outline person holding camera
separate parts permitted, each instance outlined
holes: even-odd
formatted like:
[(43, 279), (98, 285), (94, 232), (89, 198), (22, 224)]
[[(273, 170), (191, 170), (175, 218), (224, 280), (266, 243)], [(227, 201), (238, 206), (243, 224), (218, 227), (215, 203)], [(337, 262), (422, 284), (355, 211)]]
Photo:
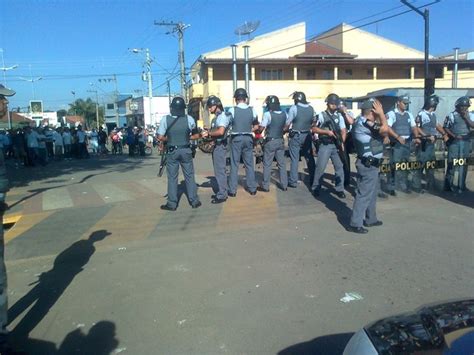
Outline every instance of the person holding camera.
[(364, 234), (369, 231), (362, 226), (368, 227), (383, 225), (381, 221), (377, 219), (376, 210), (376, 203), (379, 180), (379, 167), (382, 162), (383, 150), (383, 136), (389, 133), (389, 129), (382, 105), (378, 100), (370, 99), (363, 102), (361, 106), (361, 115), (357, 118), (352, 130), (355, 148), (357, 153), (356, 167), (358, 175), (357, 182), (356, 194), (351, 215), (350, 224), (347, 228), (348, 231), (360, 234)]

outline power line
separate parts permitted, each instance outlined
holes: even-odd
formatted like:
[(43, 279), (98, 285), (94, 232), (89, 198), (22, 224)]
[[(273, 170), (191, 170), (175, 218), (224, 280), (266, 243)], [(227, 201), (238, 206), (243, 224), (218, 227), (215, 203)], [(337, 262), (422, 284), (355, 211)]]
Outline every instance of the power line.
[[(388, 20), (405, 14), (415, 10), (409, 9), (411, 10), (406, 10), (402, 12), (379, 19), (357, 26), (353, 27), (349, 29), (334, 33), (326, 36), (318, 37), (317, 40), (325, 39), (341, 34), (355, 30), (364, 27), (380, 22)], [(311, 41), (304, 41), (304, 42), (281, 49), (255, 56), (250, 59), (258, 58), (290, 49), (295, 48), (310, 42)], [(418, 9), (423, 8), (438, 2), (439, 1), (434, 1), (434, 2), (424, 5), (416, 8)], [(309, 37), (312, 38), (316, 37), (318, 35), (313, 35)]]

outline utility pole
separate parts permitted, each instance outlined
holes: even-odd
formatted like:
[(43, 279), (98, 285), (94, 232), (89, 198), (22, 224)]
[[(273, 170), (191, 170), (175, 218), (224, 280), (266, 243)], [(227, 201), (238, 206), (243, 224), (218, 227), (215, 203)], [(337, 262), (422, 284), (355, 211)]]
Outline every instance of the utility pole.
[(159, 22), (155, 21), (153, 24), (163, 26), (172, 26), (172, 30), (166, 33), (168, 34), (177, 33), (178, 37), (179, 45), (179, 49), (178, 58), (180, 65), (180, 71), (181, 95), (187, 102), (186, 81), (185, 63), (184, 48), (184, 30), (191, 26), (188, 24), (184, 24), (181, 22), (176, 23), (171, 21), (172, 22)]
[(98, 130), (100, 125), (99, 122), (99, 113), (98, 96), (98, 91), (96, 90), (87, 90), (87, 92), (95, 93), (96, 95), (96, 116), (97, 128)]
[[(4, 51), (3, 48), (0, 48), (1, 55), (2, 59), (2, 68), (0, 68), (3, 72), (4, 81), (4, 85), (7, 89), (6, 75), (6, 71), (12, 70), (17, 68), (19, 66), (16, 64), (14, 65), (9, 67), (5, 67), (4, 54), (3, 55)], [(12, 129), (12, 124), (11, 120), (10, 111), (11, 110), (7, 109), (7, 115), (8, 125), (9, 129)]]
[(119, 116), (118, 101), (118, 97), (119, 93), (118, 90), (118, 86), (117, 79), (115, 74), (114, 73), (112, 78), (102, 78), (97, 80), (100, 82), (109, 82), (113, 81), (115, 85), (114, 97), (115, 101), (114, 106), (115, 106), (116, 126), (119, 127)]
[[(420, 11), (419, 9), (408, 2), (408, 0), (401, 0), (401, 2), (423, 17), (424, 21), (424, 50), (425, 54), (424, 59), (424, 91), (425, 99), (432, 94), (430, 87), (434, 86), (434, 78), (429, 78), (429, 9), (425, 8), (424, 12)], [(433, 3), (439, 2), (441, 0), (435, 0)]]
[(19, 77), (19, 79), (26, 81), (32, 82), (31, 83), (32, 87), (32, 91), (33, 99), (35, 99), (35, 95), (34, 82), (37, 81), (41, 80), (44, 78), (40, 77), (33, 78), (32, 74), (31, 65), (29, 65), (30, 75), (30, 79), (25, 78), (23, 77)]
[[(153, 120), (152, 107), (153, 92), (152, 85), (152, 79), (151, 64), (153, 60), (151, 59), (149, 48), (135, 48), (130, 50), (134, 53), (139, 53), (145, 51), (146, 57), (145, 62), (145, 66), (146, 72), (142, 74), (142, 79), (143, 81), (147, 81), (148, 85), (149, 108), (149, 124), (152, 125), (154, 124)], [(144, 124), (145, 122), (145, 117), (144, 119)]]

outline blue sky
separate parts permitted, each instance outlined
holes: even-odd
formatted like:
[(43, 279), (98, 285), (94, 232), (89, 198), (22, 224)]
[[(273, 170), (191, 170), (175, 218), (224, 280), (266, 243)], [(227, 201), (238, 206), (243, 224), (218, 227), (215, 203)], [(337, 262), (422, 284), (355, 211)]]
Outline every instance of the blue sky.
[[(11, 107), (26, 107), (33, 95), (31, 82), (20, 79), (44, 78), (34, 82), (35, 98), (43, 100), (46, 109), (55, 110), (66, 107), (74, 98), (71, 91), (76, 93), (76, 98), (96, 97), (87, 90), (98, 90), (100, 101), (107, 101), (114, 89), (114, 82), (98, 82), (116, 73), (118, 89), (122, 93), (132, 93), (137, 89), (146, 94), (147, 87), (140, 77), (145, 56), (129, 52), (127, 48), (149, 48), (154, 60), (152, 67), (154, 94), (166, 94), (166, 79), (176, 74), (179, 69), (177, 63), (178, 39), (172, 35), (166, 34), (169, 28), (154, 25), (154, 21), (179, 21), (191, 25), (185, 32), (184, 42), (186, 67), (191, 66), (201, 53), (224, 47), (239, 41), (233, 30), (248, 20), (260, 20), (261, 24), (254, 34), (259, 35), (303, 21), (307, 23), (307, 38), (343, 22), (357, 26), (407, 10), (398, 0), (373, 1), (339, 0), (241, 0), (159, 1), (131, 0), (127, 1), (77, 0), (3, 0), (0, 6), (0, 49), (2, 47), (6, 68), (18, 63), (19, 68), (6, 72), (7, 86), (16, 90), (18, 94), (10, 99)], [(430, 53), (435, 55), (450, 52), (454, 46), (463, 49), (474, 48), (474, 29), (473, 24), (474, 6), (471, 0), (442, 0), (430, 7), (431, 29)], [(423, 51), (424, 40), (422, 17), (413, 12), (363, 28), (369, 31)], [(175, 77), (171, 86), (172, 92), (179, 92), (179, 83)], [(411, 1), (417, 7), (432, 1)], [(4, 80), (2, 71), (0, 81)]]

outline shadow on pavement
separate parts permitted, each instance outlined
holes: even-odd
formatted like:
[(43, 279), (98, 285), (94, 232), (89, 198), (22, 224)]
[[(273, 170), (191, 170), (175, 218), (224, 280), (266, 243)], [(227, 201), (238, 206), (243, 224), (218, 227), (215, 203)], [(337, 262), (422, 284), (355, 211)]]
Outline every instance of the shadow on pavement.
[(114, 323), (110, 321), (100, 321), (92, 326), (87, 334), (84, 334), (80, 328), (74, 330), (68, 333), (58, 348), (53, 342), (31, 338), (23, 339), (21, 343), (16, 342), (12, 342), (10, 346), (10, 353), (15, 354), (46, 355), (69, 355), (73, 354), (88, 355), (92, 354), (97, 355), (107, 355), (112, 354), (119, 344), (116, 334), (116, 327)]
[[(32, 181), (48, 180), (43, 183), (69, 182), (69, 180), (60, 179), (52, 180), (47, 179), (63, 175), (69, 173), (76, 173), (82, 171), (106, 169), (108, 165), (114, 164), (116, 167), (103, 172), (87, 175), (77, 182), (71, 183), (66, 183), (52, 187), (29, 190), (31, 194), (20, 199), (8, 207), (11, 208), (46, 191), (73, 185), (81, 184), (96, 176), (112, 173), (126, 173), (131, 171), (144, 162), (143, 160), (137, 161), (128, 161), (124, 164), (113, 159), (105, 160), (99, 160), (86, 164), (90, 159), (86, 161), (74, 161), (74, 165), (66, 165), (62, 167), (59, 165), (71, 163), (69, 162), (56, 162), (55, 166), (41, 167), (21, 170), (22, 172), (12, 177), (11, 171), (7, 170), (11, 184), (11, 188), (26, 186)], [(30, 173), (34, 171), (36, 173)]]
[(310, 341), (297, 344), (293, 345), (278, 352), (278, 355), (315, 355), (319, 354), (324, 355), (338, 355), (342, 354), (346, 345), (354, 333), (341, 333), (337, 334), (322, 336), (314, 339)]
[(438, 197), (457, 204), (472, 208), (474, 208), (474, 192), (472, 191), (465, 191), (460, 194), (454, 192), (436, 191), (429, 192)]
[(65, 290), (72, 282), (76, 275), (80, 273), (88, 262), (95, 251), (94, 243), (102, 240), (106, 237), (112, 234), (104, 230), (99, 230), (92, 233), (87, 240), (80, 240), (76, 242), (59, 254), (56, 258), (52, 269), (41, 274), (36, 282), (30, 285), (36, 284), (30, 291), (13, 305), (8, 311), (8, 317), (10, 324), (20, 315), (26, 310), (31, 307), (26, 314), (16, 325), (11, 334), (11, 339), (22, 342), (26, 340), (33, 329), (37, 326), (50, 310), (61, 296)]
[(350, 223), (350, 218), (352, 210), (347, 205), (344, 201), (348, 200), (341, 200), (333, 195), (335, 192), (332, 185), (325, 181), (322, 184), (323, 189), (321, 191), (321, 195), (316, 199), (324, 203), (327, 208), (335, 214), (338, 221), (344, 228), (348, 227)]

